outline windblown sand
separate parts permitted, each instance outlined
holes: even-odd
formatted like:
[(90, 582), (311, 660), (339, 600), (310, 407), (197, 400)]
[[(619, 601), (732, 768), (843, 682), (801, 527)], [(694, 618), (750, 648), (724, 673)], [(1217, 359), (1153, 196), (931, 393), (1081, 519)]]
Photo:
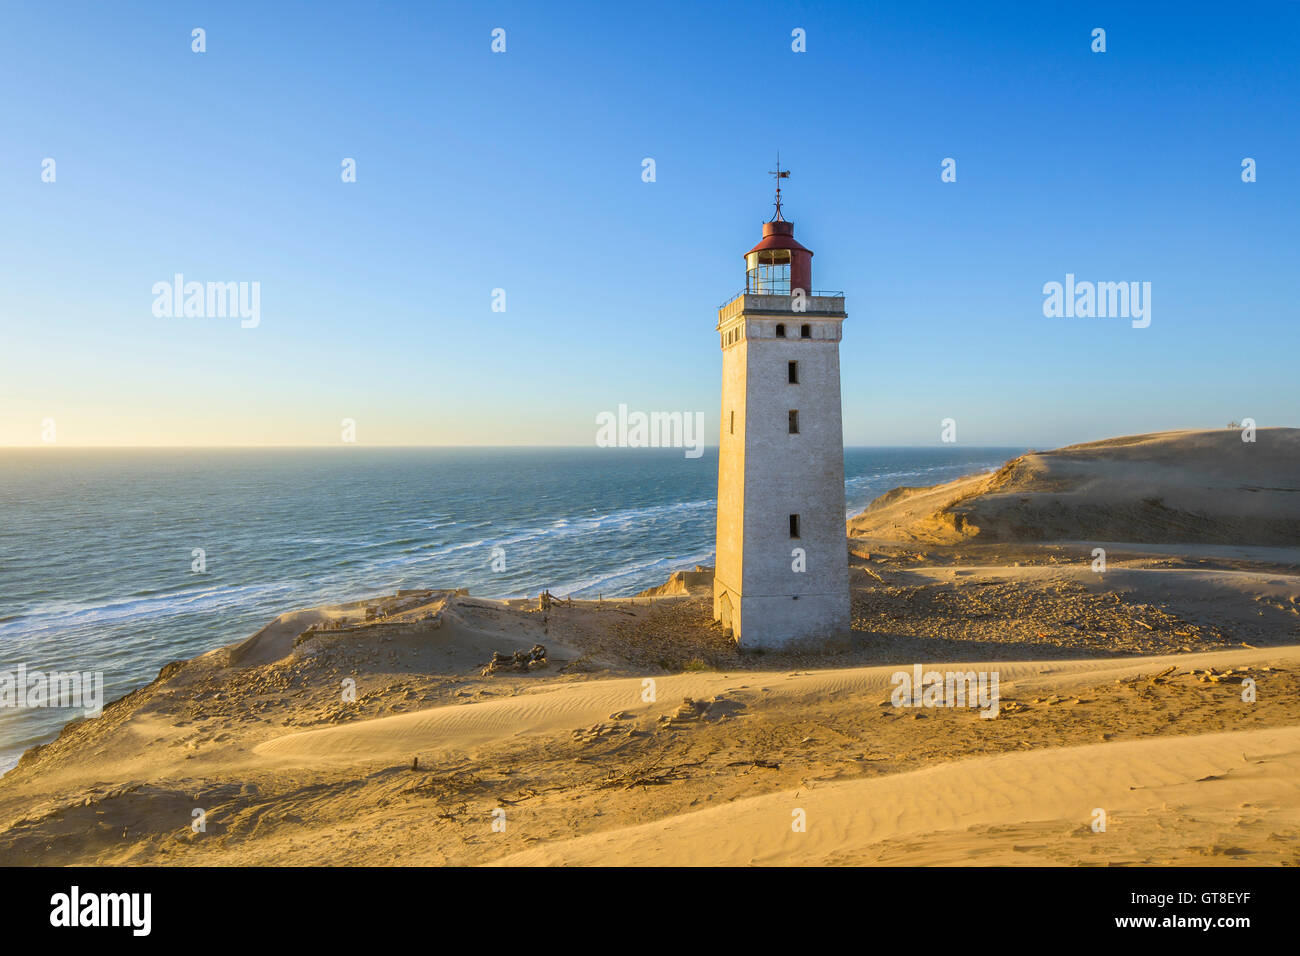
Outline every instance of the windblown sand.
[[(245, 642), (166, 667), (159, 678), (31, 752), (0, 783), (0, 864), (1138, 864), (1300, 864), (1300, 541), (1295, 500), (1300, 498), (1300, 431), (1261, 429), (1253, 465), (1231, 464), (1237, 433), (1175, 433), (1118, 440), (1017, 459), (995, 475), (889, 495), (850, 524), (855, 630), (851, 649), (831, 655), (743, 655), (710, 619), (707, 575), (680, 575), (652, 596), (601, 602), (484, 601), (459, 592), (431, 592), (287, 614)], [(902, 708), (891, 705), (892, 676), (921, 663), (927, 670), (998, 671), (1002, 698), (996, 719), (968, 707)], [(494, 652), (526, 651), (544, 644), (547, 666), (482, 673)], [(343, 701), (344, 680), (356, 681), (356, 702)], [(1093, 570), (1097, 547), (1106, 549), (1106, 570)]]

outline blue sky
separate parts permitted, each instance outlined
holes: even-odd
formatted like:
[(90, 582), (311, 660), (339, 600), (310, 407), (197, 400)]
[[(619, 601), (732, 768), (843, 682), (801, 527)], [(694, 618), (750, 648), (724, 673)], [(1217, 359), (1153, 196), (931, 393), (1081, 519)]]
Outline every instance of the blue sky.
[[(0, 444), (39, 444), (44, 419), (57, 422), (59, 444), (334, 444), (349, 417), (362, 444), (592, 444), (600, 410), (701, 410), (716, 437), (720, 373), (715, 308), (744, 284), (742, 257), (769, 215), (774, 154), (791, 168), (785, 210), (814, 256), (814, 287), (845, 290), (849, 312), (841, 354), (846, 444), (938, 444), (941, 418), (956, 418), (961, 444), (1038, 446), (1252, 417), (1261, 425), (1298, 425), (1297, 318), (1300, 284), (1295, 157), (1300, 156), (1300, 5), (1088, 4), (329, 4), (13, 4), (0, 11), (0, 199), (5, 280), (0, 286)], [(179, 272), (194, 281), (259, 281), (262, 322), (153, 316), (151, 286)], [(1152, 321), (1044, 318), (1042, 285), (1065, 278), (1152, 283)], [(1241, 182), (1242, 158), (1257, 160), (1258, 182)], [(957, 160), (957, 183), (940, 182), (943, 158)], [(356, 158), (357, 183), (340, 181), (343, 158)], [(206, 29), (207, 53), (191, 52), (192, 28)], [(507, 312), (491, 312), (492, 289), (506, 289)], [(808, 52), (791, 51), (792, 29), (806, 30)], [(1106, 29), (1106, 53), (1091, 52), (1093, 28)], [(44, 158), (56, 159), (56, 182), (40, 181)], [(506, 29), (506, 53), (489, 49), (496, 27)], [(655, 159), (657, 181), (641, 181), (644, 157)]]

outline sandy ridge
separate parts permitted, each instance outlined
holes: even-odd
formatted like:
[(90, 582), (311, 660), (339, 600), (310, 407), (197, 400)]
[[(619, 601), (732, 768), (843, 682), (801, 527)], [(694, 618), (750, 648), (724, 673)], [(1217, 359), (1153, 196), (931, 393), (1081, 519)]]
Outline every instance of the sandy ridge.
[[(1290, 727), (1094, 745), (975, 758), (897, 775), (840, 782), (742, 800), (646, 824), (551, 843), (498, 859), (492, 865), (810, 865), (868, 861), (871, 848), (886, 841), (906, 841), (918, 863), (937, 849), (975, 861), (992, 848), (979, 829), (1012, 821), (1056, 825), (1041, 831), (1052, 842), (1095, 840), (1100, 846), (1131, 838), (1125, 828), (1162, 826), (1160, 815), (1175, 815), (1179, 806), (1194, 806), (1199, 817), (1233, 813), (1247, 805), (1269, 808), (1292, 826), (1300, 822), (1300, 727)], [(1107, 832), (1095, 834), (1090, 827), (1097, 807), (1107, 812)], [(795, 810), (806, 813), (806, 833), (791, 830)]]
[[(777, 697), (862, 696), (864, 706), (875, 706), (893, 691), (892, 675), (912, 666), (905, 664), (796, 673), (692, 674), (655, 677), (655, 702), (642, 701), (643, 679), (597, 680), (497, 700), (444, 706), (351, 724), (287, 734), (258, 744), (253, 753), (277, 761), (292, 762), (409, 760), (412, 755), (453, 748), (464, 749), (517, 736), (568, 733), (587, 723), (605, 719), (618, 712), (639, 715), (672, 712), (686, 697), (707, 698), (732, 693)], [(994, 662), (980, 665), (922, 662), (927, 670), (998, 671), (1003, 698), (1023, 692), (1059, 692), (1073, 686), (1123, 679), (1163, 670), (1175, 663), (1180, 669), (1238, 667), (1300, 660), (1300, 646), (1165, 656), (1053, 662)]]

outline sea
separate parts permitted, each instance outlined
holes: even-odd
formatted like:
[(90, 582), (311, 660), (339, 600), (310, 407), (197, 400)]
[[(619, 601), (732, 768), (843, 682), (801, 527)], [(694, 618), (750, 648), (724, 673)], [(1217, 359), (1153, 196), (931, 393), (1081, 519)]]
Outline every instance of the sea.
[[(101, 672), (106, 702), (152, 680), (164, 664), (243, 639), (286, 610), (416, 588), (464, 587), (483, 597), (534, 596), (546, 589), (562, 597), (624, 596), (663, 582), (672, 571), (713, 563), (717, 449), (692, 460), (679, 449), (557, 448), (344, 448), (314, 449), (0, 449), (0, 676), (55, 671)], [(845, 449), (846, 514), (856, 514), (877, 496), (900, 485), (928, 485), (997, 468), (1024, 448), (881, 448)], [(0, 705), (0, 772), (9, 770), (27, 747), (50, 740), (79, 710)]]

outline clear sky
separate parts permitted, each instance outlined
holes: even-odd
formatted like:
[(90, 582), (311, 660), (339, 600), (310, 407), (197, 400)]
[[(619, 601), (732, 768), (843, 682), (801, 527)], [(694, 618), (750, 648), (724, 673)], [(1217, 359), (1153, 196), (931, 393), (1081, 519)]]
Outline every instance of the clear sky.
[[(1113, 435), (1254, 418), (1259, 425), (1298, 425), (1300, 4), (1086, 3), (847, 4), (8, 3), (0, 9), (0, 257), (0, 445), (41, 444), (44, 420), (54, 419), (58, 444), (333, 444), (350, 417), (360, 444), (592, 444), (601, 410), (704, 411), (710, 442), (716, 441), (720, 379), (716, 307), (744, 285), (743, 258), (769, 214), (775, 153), (791, 170), (785, 210), (814, 256), (814, 286), (847, 293), (842, 368), (846, 444), (938, 444), (941, 418), (955, 418), (961, 444), (1046, 446)], [(1124, 318), (1044, 318), (1043, 286), (1070, 273), (1080, 280), (1151, 282), (1151, 326), (1137, 330)], [(260, 325), (242, 329), (237, 318), (155, 317), (153, 285), (179, 272), (189, 281), (260, 282)], [(941, 182), (941, 161), (956, 159), (957, 182)], [(1242, 158), (1256, 160), (1257, 182), (1242, 182)], [(191, 51), (193, 28), (206, 30), (206, 53)], [(793, 29), (806, 30), (806, 53), (791, 50)], [(493, 29), (506, 30), (506, 52), (491, 51)], [(347, 157), (356, 159), (356, 183), (340, 179)], [(1106, 29), (1106, 52), (1091, 51), (1096, 27)], [(656, 182), (642, 181), (644, 158), (655, 159)], [(506, 312), (491, 311), (496, 288), (506, 290)], [(55, 182), (42, 182), (44, 159), (55, 159)]]

